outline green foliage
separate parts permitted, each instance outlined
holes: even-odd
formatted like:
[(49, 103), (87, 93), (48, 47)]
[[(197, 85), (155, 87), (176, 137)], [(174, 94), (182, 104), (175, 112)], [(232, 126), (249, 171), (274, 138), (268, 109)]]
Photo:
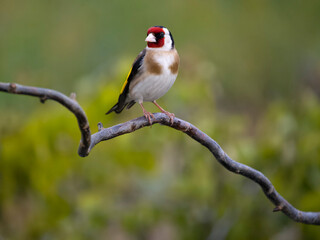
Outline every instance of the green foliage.
[[(320, 183), (320, 74), (319, 17), (320, 3), (316, 1), (167, 1), (158, 2), (146, 1), (31, 1), (3, 1), (1, 8), (1, 57), (0, 72), (1, 80), (56, 89), (65, 93), (72, 91), (77, 92), (77, 99), (86, 112), (93, 132), (97, 131), (96, 123), (101, 122), (107, 127), (143, 115), (138, 105), (119, 115), (103, 115), (115, 102), (132, 60), (144, 46), (143, 38), (148, 27), (159, 24), (167, 26), (172, 32), (182, 61), (178, 79), (173, 88), (159, 102), (163, 107), (195, 125), (216, 140), (233, 159), (258, 169), (270, 179), (278, 191), (297, 208), (307, 211), (319, 211)], [(76, 156), (80, 135), (74, 116), (56, 103), (48, 101), (42, 106), (36, 98), (0, 93), (0, 239), (134, 239), (206, 239), (210, 236), (219, 239), (315, 239), (320, 237), (318, 227), (295, 223), (281, 213), (271, 213), (273, 207), (256, 184), (242, 177), (230, 173), (216, 162), (209, 152), (184, 134), (163, 126), (157, 125), (97, 145), (86, 159)], [(157, 111), (151, 104), (145, 103), (149, 111)]]

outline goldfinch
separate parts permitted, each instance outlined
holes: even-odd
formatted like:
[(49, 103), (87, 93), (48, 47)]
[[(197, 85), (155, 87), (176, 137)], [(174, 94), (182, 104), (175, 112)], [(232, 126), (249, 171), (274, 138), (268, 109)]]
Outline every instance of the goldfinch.
[(145, 110), (142, 102), (152, 102), (164, 113), (169, 117), (173, 124), (174, 114), (164, 110), (164, 109), (157, 104), (156, 100), (160, 98), (171, 88), (177, 77), (180, 59), (174, 44), (174, 41), (172, 35), (168, 29), (162, 26), (155, 26), (148, 29), (146, 38), (147, 46), (137, 57), (133, 63), (125, 82), (122, 87), (118, 101), (106, 114), (113, 112), (120, 113), (125, 107), (128, 109), (133, 106), (136, 102), (139, 103), (143, 111), (145, 117), (151, 126), (152, 122), (150, 118), (154, 118), (153, 114)]

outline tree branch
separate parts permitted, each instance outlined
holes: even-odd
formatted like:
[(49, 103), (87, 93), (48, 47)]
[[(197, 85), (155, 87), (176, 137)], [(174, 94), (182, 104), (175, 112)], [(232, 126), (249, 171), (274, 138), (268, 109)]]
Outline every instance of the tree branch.
[[(232, 172), (247, 177), (259, 185), (269, 200), (275, 205), (274, 212), (281, 211), (294, 221), (307, 224), (320, 225), (320, 212), (306, 212), (296, 209), (277, 192), (269, 179), (260, 172), (246, 165), (237, 162), (231, 159), (222, 149), (217, 142), (191, 124), (176, 117), (172, 125), (169, 117), (162, 113), (154, 114), (153, 124), (159, 123), (183, 132), (204, 146), (212, 153), (219, 163)], [(84, 112), (78, 103), (74, 99), (70, 98), (59, 92), (49, 89), (23, 86), (18, 84), (0, 83), (0, 91), (16, 94), (21, 94), (39, 97), (42, 102), (48, 99), (55, 100), (70, 110), (77, 118), (81, 134), (81, 140), (79, 145), (78, 154), (83, 157), (87, 156), (95, 145), (99, 143), (119, 136), (125, 134), (133, 132), (149, 125), (148, 121), (143, 117), (137, 118), (130, 121), (107, 128), (103, 128), (101, 123), (98, 124), (99, 130), (98, 132), (90, 136), (90, 130), (88, 121)]]
[(57, 91), (49, 89), (43, 88), (25, 86), (13, 83), (4, 83), (0, 82), (0, 91), (16, 94), (28, 95), (38, 97), (43, 104), (46, 100), (50, 99), (58, 102), (64, 106), (69, 110), (76, 116), (80, 130), (81, 134), (81, 139), (78, 150), (78, 154), (83, 157), (88, 155), (87, 152), (91, 142), (91, 136), (89, 124), (85, 113), (79, 104), (76, 102), (74, 93), (69, 97)]

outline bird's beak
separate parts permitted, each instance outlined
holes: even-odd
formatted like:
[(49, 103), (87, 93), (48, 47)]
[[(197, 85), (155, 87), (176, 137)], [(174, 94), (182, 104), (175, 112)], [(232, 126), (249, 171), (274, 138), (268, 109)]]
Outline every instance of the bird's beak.
[(150, 33), (145, 40), (147, 42), (156, 42), (156, 39), (153, 33)]

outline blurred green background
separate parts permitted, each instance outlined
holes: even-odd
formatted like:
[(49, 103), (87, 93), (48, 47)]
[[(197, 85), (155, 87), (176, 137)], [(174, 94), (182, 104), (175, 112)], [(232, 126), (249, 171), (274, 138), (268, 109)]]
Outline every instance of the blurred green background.
[[(96, 124), (101, 121), (106, 127), (143, 115), (138, 105), (119, 115), (103, 115), (116, 101), (122, 84), (136, 55), (145, 47), (146, 29), (154, 25), (164, 25), (172, 31), (181, 59), (181, 65), (178, 78), (172, 89), (158, 102), (167, 110), (192, 123), (216, 140), (232, 158), (261, 171), (271, 180), (278, 191), (297, 208), (307, 211), (320, 211), (320, 1), (264, 1), (217, 1), (164, 0), (160, 1), (63, 1), (35, 0), (29, 1), (1, 0), (0, 8), (0, 81), (50, 88), (69, 94), (76, 91), (78, 101), (86, 112), (93, 132), (97, 131)], [(60, 105), (51, 101), (41, 104), (37, 98), (0, 93), (0, 239), (109, 239), (124, 240), (147, 239), (155, 240), (192, 239), (320, 239), (320, 227), (297, 224), (281, 213), (272, 213), (273, 207), (256, 184), (223, 168), (205, 148), (180, 132), (158, 125), (98, 144), (87, 158), (77, 157), (77, 151), (80, 135), (74, 116)], [(158, 110), (148, 102), (145, 107), (150, 111)]]

